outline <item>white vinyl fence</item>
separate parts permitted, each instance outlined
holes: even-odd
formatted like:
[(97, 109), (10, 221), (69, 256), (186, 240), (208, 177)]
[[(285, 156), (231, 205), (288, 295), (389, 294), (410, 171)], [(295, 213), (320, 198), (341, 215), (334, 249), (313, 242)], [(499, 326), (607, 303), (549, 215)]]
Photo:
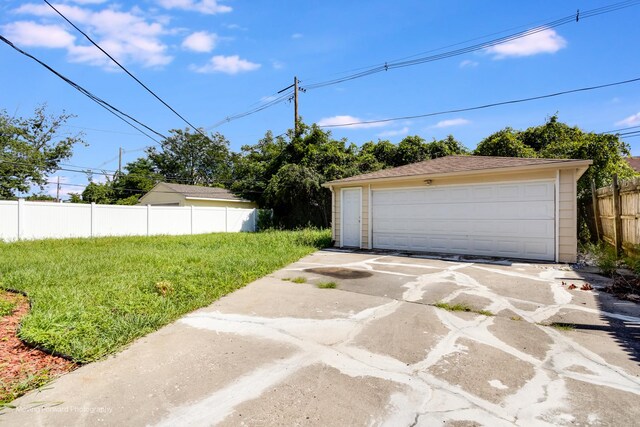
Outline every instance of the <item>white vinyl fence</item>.
[(80, 237), (151, 235), (178, 235), (226, 232), (256, 231), (257, 209), (248, 209), (216, 207), (134, 206), (34, 202), (20, 201), (0, 201), (0, 240), (10, 241), (32, 239)]

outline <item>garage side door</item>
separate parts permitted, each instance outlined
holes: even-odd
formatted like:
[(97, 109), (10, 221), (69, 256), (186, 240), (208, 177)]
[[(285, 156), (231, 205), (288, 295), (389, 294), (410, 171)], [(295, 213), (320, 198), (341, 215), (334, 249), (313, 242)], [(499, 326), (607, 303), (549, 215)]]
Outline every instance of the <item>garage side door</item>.
[(372, 235), (374, 248), (467, 254), (545, 260), (555, 260), (555, 194), (553, 181), (495, 184), (431, 187), (412, 189), (376, 190), (372, 191)]

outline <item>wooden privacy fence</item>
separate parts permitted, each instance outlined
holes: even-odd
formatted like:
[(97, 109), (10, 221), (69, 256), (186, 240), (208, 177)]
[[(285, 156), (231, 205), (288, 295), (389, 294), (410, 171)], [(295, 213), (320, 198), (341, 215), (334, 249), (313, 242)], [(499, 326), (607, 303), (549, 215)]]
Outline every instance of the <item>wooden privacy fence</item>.
[(599, 240), (603, 240), (615, 247), (619, 255), (622, 251), (631, 252), (638, 252), (637, 246), (640, 242), (640, 177), (618, 182), (617, 176), (614, 176), (612, 185), (595, 190), (595, 186), (592, 182), (592, 189), (595, 221)]

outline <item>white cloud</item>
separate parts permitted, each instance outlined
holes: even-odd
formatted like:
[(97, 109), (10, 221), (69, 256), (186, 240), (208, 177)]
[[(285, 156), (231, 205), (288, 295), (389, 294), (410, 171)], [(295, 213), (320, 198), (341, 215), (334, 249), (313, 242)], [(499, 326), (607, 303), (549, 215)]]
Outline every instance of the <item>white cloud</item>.
[(215, 47), (218, 38), (215, 33), (209, 33), (205, 31), (199, 31), (191, 34), (184, 39), (182, 43), (182, 47), (189, 50), (196, 52), (211, 52)]
[(272, 60), (271, 62), (273, 69), (278, 70), (283, 69), (285, 66), (286, 65), (282, 62), (277, 60)]
[(296, 33), (292, 34), (291, 38), (294, 39), (299, 39), (303, 37), (303, 34), (299, 33)]
[(192, 70), (199, 73), (210, 73), (219, 72), (233, 75), (243, 72), (254, 71), (261, 67), (261, 64), (254, 63), (240, 58), (238, 55), (228, 56), (217, 55), (217, 56), (212, 57), (208, 63), (202, 66), (191, 66)]
[(632, 115), (626, 118), (615, 123), (615, 125), (621, 126), (620, 125), (628, 126), (632, 126), (640, 124), (640, 112), (637, 113)]
[(406, 126), (400, 129), (385, 131), (375, 135), (382, 138), (387, 137), (391, 137), (396, 136), (407, 135), (409, 132), (409, 127)]
[(76, 38), (66, 31), (63, 27), (55, 25), (43, 25), (30, 21), (17, 21), (3, 26), (2, 29), (8, 39), (18, 45), (35, 47), (58, 48), (66, 48), (72, 46)]
[(459, 67), (462, 68), (473, 68), (478, 66), (479, 64), (478, 62), (470, 60), (464, 60), (460, 62)]
[(361, 123), (359, 122), (366, 121), (356, 117), (348, 115), (336, 115), (338, 116), (329, 117), (320, 119), (317, 123), (320, 126), (334, 126), (339, 125), (345, 128), (356, 129), (373, 128), (378, 127), (382, 127), (387, 125), (387, 123)]
[(454, 119), (444, 120), (439, 122), (435, 125), (432, 127), (439, 128), (443, 128), (457, 126), (465, 125), (470, 123), (470, 121), (462, 118), (458, 118)]
[[(168, 47), (160, 38), (170, 32), (160, 22), (147, 20), (139, 8), (134, 8), (127, 12), (109, 8), (94, 10), (67, 4), (55, 4), (56, 8), (73, 22), (83, 28), (95, 41), (120, 62), (127, 63), (138, 63), (144, 66), (160, 66), (168, 64), (173, 58), (167, 54)], [(114, 65), (104, 54), (80, 37), (70, 41), (71, 34), (62, 34), (63, 29), (59, 26), (57, 33), (55, 26), (29, 21), (29, 27), (22, 20), (22, 24), (29, 32), (15, 33), (17, 44), (37, 43), (39, 35), (52, 31), (52, 41), (39, 41), (41, 47), (65, 48), (71, 62), (80, 62), (112, 69)], [(29, 3), (21, 6), (15, 10), (15, 13), (33, 15), (46, 19), (56, 13), (45, 5)], [(6, 32), (10, 25), (21, 24), (17, 22), (3, 27)]]
[(528, 56), (545, 53), (554, 53), (567, 46), (567, 41), (552, 29), (544, 29), (544, 30), (530, 34), (524, 37), (490, 47), (484, 50), (487, 52), (494, 55), (494, 59), (502, 59), (508, 57), (517, 57)]
[(227, 13), (232, 11), (232, 8), (228, 6), (219, 4), (217, 0), (201, 0), (199, 1), (195, 0), (159, 0), (159, 4), (165, 8), (170, 9), (178, 9), (197, 12), (204, 14), (212, 14)]

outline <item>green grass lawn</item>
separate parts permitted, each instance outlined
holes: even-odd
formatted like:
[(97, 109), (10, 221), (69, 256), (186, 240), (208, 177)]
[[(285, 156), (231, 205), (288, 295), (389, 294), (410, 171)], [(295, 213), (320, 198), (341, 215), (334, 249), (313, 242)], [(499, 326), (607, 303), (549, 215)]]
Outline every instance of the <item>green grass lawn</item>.
[(74, 361), (84, 363), (96, 360), (121, 348), (135, 339), (159, 328), (195, 309), (202, 307), (256, 279), (274, 271), (330, 243), (330, 233), (326, 231), (303, 230), (254, 233), (237, 233), (184, 236), (132, 237), (52, 240), (8, 243), (0, 243), (0, 288), (19, 290), (27, 293), (32, 303), (32, 310), (22, 321), (20, 336), (24, 341), (71, 357)]

